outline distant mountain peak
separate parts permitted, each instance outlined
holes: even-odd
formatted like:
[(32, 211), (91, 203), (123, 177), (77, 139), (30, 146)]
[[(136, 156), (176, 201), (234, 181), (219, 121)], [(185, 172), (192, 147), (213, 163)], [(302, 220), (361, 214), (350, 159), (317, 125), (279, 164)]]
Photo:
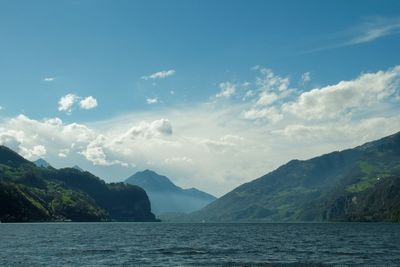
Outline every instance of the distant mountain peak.
[(42, 158), (40, 158), (35, 161), (32, 162), (38, 167), (40, 167), (47, 168), (52, 166), (47, 162), (47, 161)]
[(159, 174), (152, 170), (146, 169), (146, 170), (137, 172), (129, 178), (125, 180), (126, 183), (136, 185), (141, 187), (148, 193), (152, 206), (154, 212), (158, 214), (169, 212), (191, 212), (200, 209), (217, 198), (207, 193), (201, 191), (195, 188), (183, 189), (175, 184), (167, 177)]
[(77, 165), (74, 165), (72, 168), (82, 172), (84, 172), (84, 170)]
[(161, 175), (160, 175), (154, 171), (147, 169), (146, 170), (137, 172), (133, 175), (128, 178), (125, 182), (127, 183), (134, 184), (141, 186), (146, 189), (152, 191), (169, 191), (182, 190), (181, 188), (172, 183), (168, 177)]

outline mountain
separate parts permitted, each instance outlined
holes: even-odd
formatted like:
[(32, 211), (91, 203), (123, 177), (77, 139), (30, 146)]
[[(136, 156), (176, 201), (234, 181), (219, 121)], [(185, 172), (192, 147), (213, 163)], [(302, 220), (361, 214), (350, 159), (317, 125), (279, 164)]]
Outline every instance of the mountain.
[(34, 166), (34, 164), (21, 156), (17, 153), (7, 147), (0, 145), (0, 164), (5, 165), (7, 165), (11, 167), (19, 167), (24, 165), (29, 166)]
[(47, 168), (52, 166), (45, 160), (41, 158), (33, 162), (37, 167), (40, 167)]
[(84, 170), (77, 165), (74, 165), (72, 168), (82, 172), (84, 172)]
[(260, 220), (265, 221), (391, 221), (400, 222), (400, 133), (398, 133), (355, 148), (327, 154), (307, 160), (293, 160), (273, 171), (257, 179), (242, 185), (210, 204), (201, 210), (190, 215), (190, 220), (231, 221)]
[(152, 207), (153, 212), (158, 215), (165, 213), (188, 213), (202, 208), (216, 199), (215, 197), (209, 194), (193, 188), (189, 189), (183, 189), (172, 183), (168, 177), (160, 175), (153, 171), (149, 170), (136, 173), (124, 181), (127, 182), (126, 183), (139, 186), (145, 189), (149, 197)]
[(99, 178), (88, 172), (84, 172), (71, 168), (59, 169), (38, 167), (5, 146), (0, 146), (0, 222), (27, 222), (52, 221), (155, 221), (155, 216), (151, 213), (150, 202), (146, 193), (142, 188), (122, 183), (115, 183), (107, 184)]

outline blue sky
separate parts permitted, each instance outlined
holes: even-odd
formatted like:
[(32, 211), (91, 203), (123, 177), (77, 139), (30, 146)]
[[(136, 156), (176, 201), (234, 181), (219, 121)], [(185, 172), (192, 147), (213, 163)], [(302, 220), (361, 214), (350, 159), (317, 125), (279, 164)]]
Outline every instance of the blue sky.
[[(78, 164), (109, 181), (118, 181), (138, 170), (151, 168), (172, 177), (175, 182), (185, 187), (195, 186), (219, 195), (278, 166), (291, 158), (305, 158), (322, 153), (351, 146), (400, 130), (399, 110), (399, 69), (395, 67), (400, 64), (400, 1), (99, 1), (0, 1), (0, 142), (13, 148), (28, 158), (44, 157), (57, 167)], [(310, 144), (306, 137), (320, 136)], [(331, 136), (332, 129), (343, 129)]]

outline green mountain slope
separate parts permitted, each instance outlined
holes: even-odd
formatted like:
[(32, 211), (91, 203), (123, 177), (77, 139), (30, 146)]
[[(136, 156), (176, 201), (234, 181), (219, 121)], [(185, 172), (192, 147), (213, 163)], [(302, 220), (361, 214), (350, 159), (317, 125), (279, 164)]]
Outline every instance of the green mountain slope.
[(59, 169), (38, 167), (4, 146), (0, 146), (0, 220), (13, 222), (46, 221), (108, 221), (112, 220), (123, 221), (155, 221), (155, 216), (151, 212), (150, 203), (146, 193), (142, 188), (121, 183), (115, 184), (108, 184), (88, 172), (84, 172), (71, 168)]
[[(390, 192), (396, 188), (396, 177), (400, 176), (400, 133), (351, 149), (327, 154), (306, 161), (294, 160), (263, 176), (251, 182), (242, 185), (217, 200), (198, 212), (193, 213), (190, 217), (194, 220), (236, 221), (247, 220), (284, 221), (363, 220), (380, 220), (389, 221), (396, 220), (397, 199), (382, 192)], [(368, 211), (367, 206), (368, 201), (378, 197), (382, 198), (391, 209), (377, 207)], [(347, 199), (359, 199), (350, 205)], [(392, 189), (388, 189), (391, 184), (388, 179), (394, 180)]]

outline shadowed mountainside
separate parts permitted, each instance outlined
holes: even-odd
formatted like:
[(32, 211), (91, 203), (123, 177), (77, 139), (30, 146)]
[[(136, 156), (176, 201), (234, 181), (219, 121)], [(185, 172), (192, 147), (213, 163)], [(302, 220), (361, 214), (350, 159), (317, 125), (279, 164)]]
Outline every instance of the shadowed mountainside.
[(118, 183), (108, 184), (90, 173), (77, 170), (73, 168), (66, 168), (58, 170), (50, 167), (38, 167), (5, 146), (0, 146), (0, 220), (6, 222), (66, 221), (108, 221), (112, 220), (123, 221), (155, 221), (155, 216), (151, 213), (150, 204), (146, 192), (140, 187)]

